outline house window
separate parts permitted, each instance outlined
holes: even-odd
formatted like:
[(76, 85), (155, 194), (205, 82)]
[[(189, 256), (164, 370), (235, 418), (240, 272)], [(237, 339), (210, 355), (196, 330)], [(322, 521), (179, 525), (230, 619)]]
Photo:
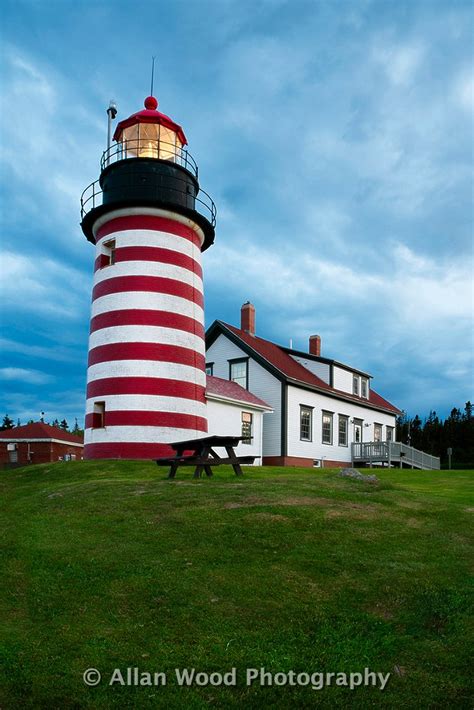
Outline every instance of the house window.
[(353, 394), (355, 395), (359, 395), (359, 377), (355, 375), (353, 377)]
[(393, 435), (394, 427), (388, 426), (386, 426), (386, 440), (389, 441), (393, 441)]
[(229, 377), (230, 380), (237, 383), (247, 390), (248, 386), (248, 359), (239, 359), (241, 360), (230, 361), (229, 364), (230, 368)]
[(9, 461), (11, 463), (17, 463), (18, 461), (18, 444), (16, 443), (9, 443), (11, 444), (7, 444), (7, 448)]
[(361, 381), (361, 395), (364, 399), (368, 397), (368, 382), (367, 378), (362, 378)]
[(94, 407), (92, 421), (92, 428), (105, 428), (105, 402), (95, 402)]
[(251, 444), (252, 436), (252, 421), (253, 417), (252, 413), (246, 412), (242, 412), (242, 438), (243, 436), (242, 444)]
[(214, 363), (213, 362), (211, 363), (206, 363), (205, 372), (206, 370), (206, 375), (208, 375), (212, 376), (213, 374), (213, 367)]
[(101, 267), (113, 265), (116, 263), (116, 244), (115, 240), (111, 240), (104, 243), (103, 246), (102, 260)]
[(300, 406), (300, 439), (304, 441), (312, 441), (312, 408), (305, 406)]
[(328, 412), (322, 412), (322, 444), (332, 444), (332, 434), (333, 418), (333, 414)]
[(339, 415), (338, 420), (338, 446), (348, 446), (348, 416)]
[(379, 443), (382, 439), (382, 425), (377, 423), (374, 423), (374, 441)]

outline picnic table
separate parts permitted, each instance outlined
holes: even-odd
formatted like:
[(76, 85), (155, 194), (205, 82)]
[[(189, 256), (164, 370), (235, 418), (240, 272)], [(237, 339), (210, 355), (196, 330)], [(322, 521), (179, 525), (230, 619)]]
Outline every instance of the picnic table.
[[(214, 435), (206, 437), (177, 442), (169, 444), (176, 453), (174, 457), (165, 457), (156, 459), (157, 465), (170, 465), (168, 479), (174, 479), (179, 466), (195, 466), (194, 478), (200, 478), (203, 470), (209, 478), (213, 475), (212, 467), (225, 464), (231, 464), (236, 475), (243, 475), (241, 464), (252, 464), (256, 456), (237, 456), (234, 449), (243, 439), (248, 440), (248, 437)], [(214, 449), (219, 447), (225, 449), (227, 456), (221, 457)]]

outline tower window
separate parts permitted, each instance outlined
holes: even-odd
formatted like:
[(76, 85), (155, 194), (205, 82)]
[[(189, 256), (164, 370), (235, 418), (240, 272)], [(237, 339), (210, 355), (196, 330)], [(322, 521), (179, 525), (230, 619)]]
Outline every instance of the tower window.
[(107, 266), (114, 265), (116, 262), (116, 244), (115, 240), (111, 240), (104, 243), (103, 246), (102, 258), (101, 265), (102, 267)]
[(105, 428), (105, 402), (95, 402), (94, 405), (93, 415), (92, 422), (92, 428)]

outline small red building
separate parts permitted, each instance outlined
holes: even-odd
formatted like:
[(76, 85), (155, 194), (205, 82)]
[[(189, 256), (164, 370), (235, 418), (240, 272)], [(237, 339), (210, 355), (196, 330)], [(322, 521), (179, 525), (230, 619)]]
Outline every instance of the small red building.
[(0, 466), (11, 465), (16, 465), (20, 466), (30, 464), (48, 463), (63, 460), (81, 460), (83, 455), (83, 441), (80, 437), (43, 422), (37, 422), (17, 427), (0, 432)]

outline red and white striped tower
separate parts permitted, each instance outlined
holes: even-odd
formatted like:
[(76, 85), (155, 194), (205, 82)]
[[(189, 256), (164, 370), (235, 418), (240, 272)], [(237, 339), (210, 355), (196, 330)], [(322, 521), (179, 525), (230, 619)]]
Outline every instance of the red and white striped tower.
[(214, 241), (215, 207), (210, 197), (199, 188), (196, 163), (184, 148), (187, 142), (181, 127), (158, 110), (155, 97), (145, 99), (145, 109), (119, 123), (114, 135), (115, 142), (102, 156), (100, 179), (85, 189), (82, 198), (82, 229), (96, 249), (89, 350), (84, 458), (131, 458), (148, 459), (171, 454), (170, 442), (198, 437), (207, 432), (203, 292), (201, 253)]

